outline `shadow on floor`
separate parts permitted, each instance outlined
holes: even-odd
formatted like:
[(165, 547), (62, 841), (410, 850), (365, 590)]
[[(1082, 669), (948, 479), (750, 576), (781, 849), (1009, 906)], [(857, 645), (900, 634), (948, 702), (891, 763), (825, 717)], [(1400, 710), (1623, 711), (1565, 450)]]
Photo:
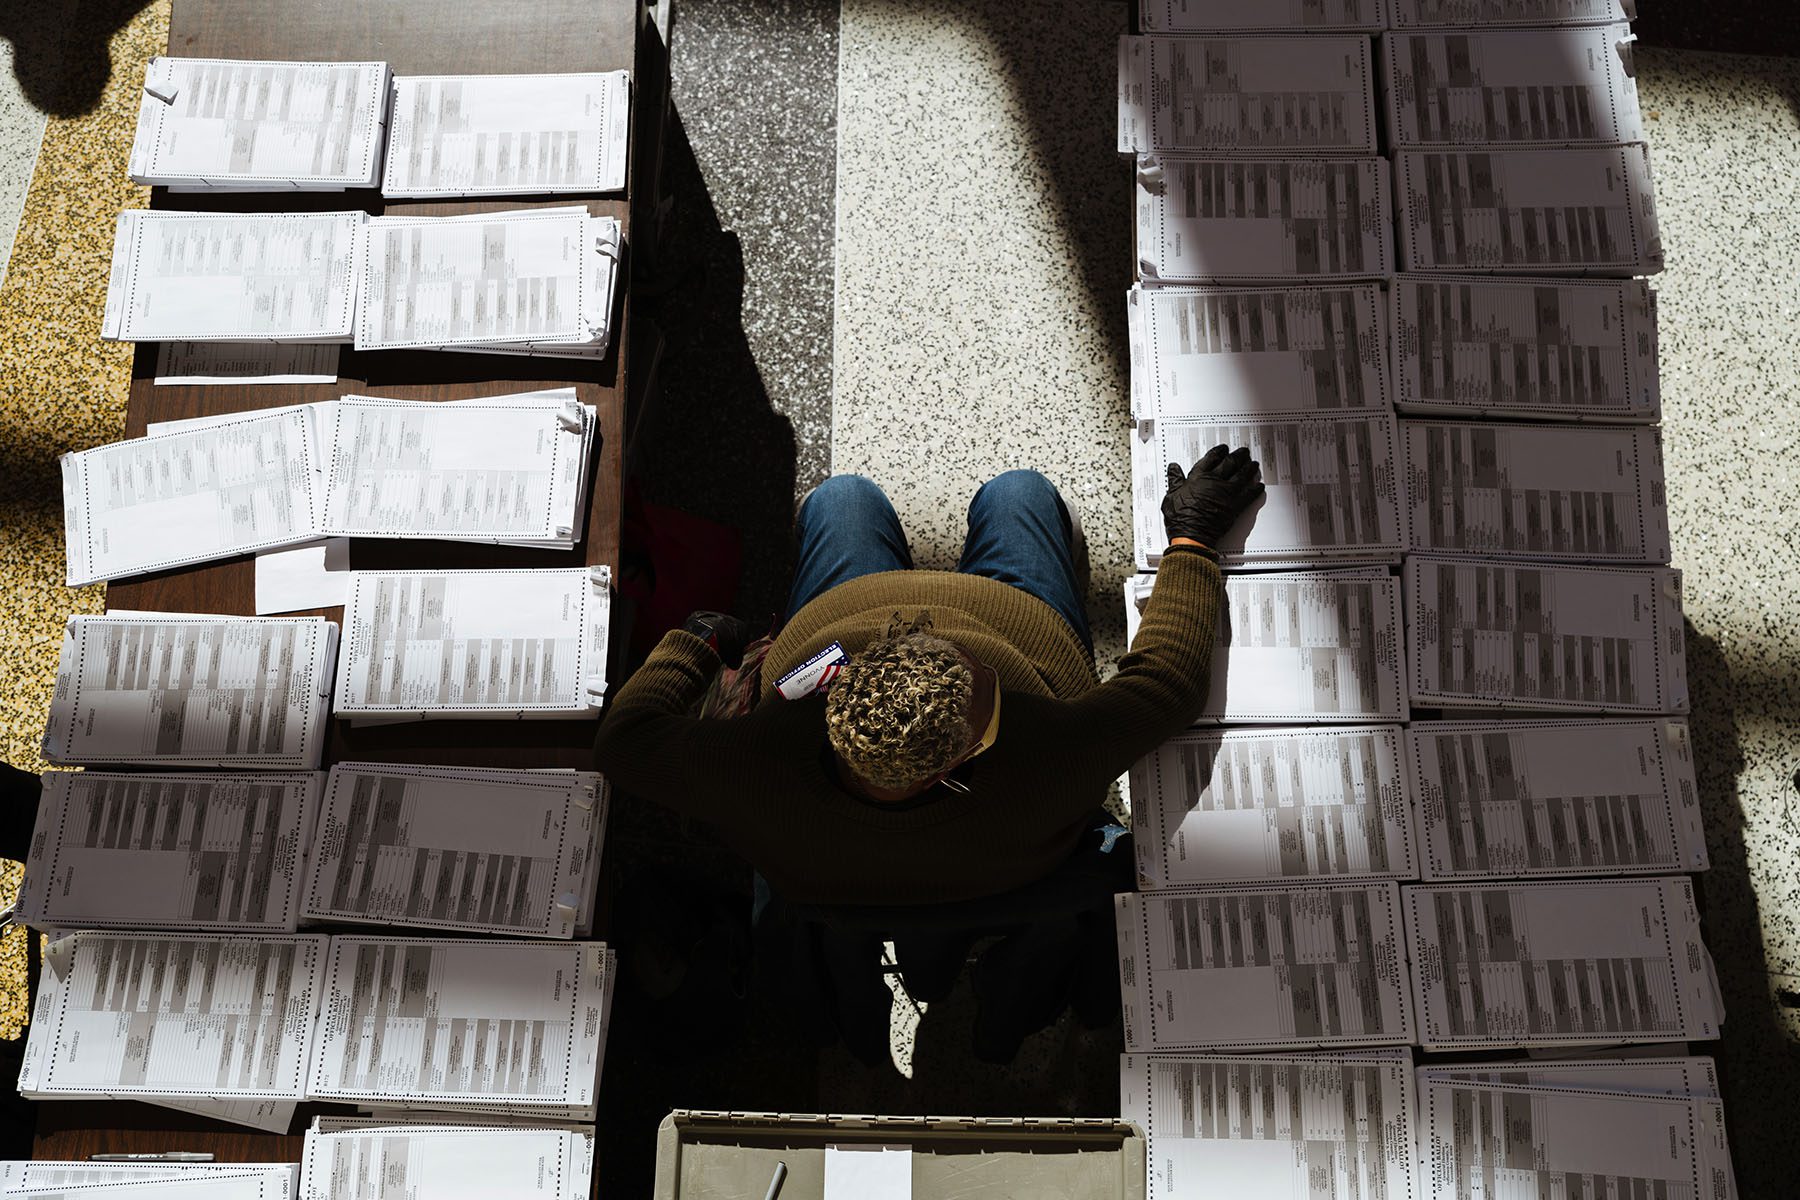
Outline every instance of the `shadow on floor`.
[(13, 71), (24, 96), (36, 109), (56, 117), (77, 117), (91, 110), (98, 101), (113, 71), (108, 41), (152, 0), (10, 0), (0, 7), (0, 38), (13, 44)]
[(1639, 15), (1633, 30), (1646, 46), (1764, 55), (1800, 55), (1800, 11), (1782, 0), (1689, 0), (1685, 3), (1646, 3), (1637, 5)]

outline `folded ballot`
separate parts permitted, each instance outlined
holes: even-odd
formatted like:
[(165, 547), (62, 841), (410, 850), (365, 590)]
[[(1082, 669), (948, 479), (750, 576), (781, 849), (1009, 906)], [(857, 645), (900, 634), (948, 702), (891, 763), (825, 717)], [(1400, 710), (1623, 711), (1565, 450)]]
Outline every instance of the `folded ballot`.
[(389, 66), (383, 62), (273, 62), (157, 56), (148, 63), (128, 170), (138, 184), (240, 191), (334, 191), (375, 186), (380, 176), (386, 115)]
[(337, 679), (335, 713), (347, 718), (563, 718), (596, 716), (605, 692), (611, 572), (601, 566), (588, 568), (352, 572)]
[(1136, 238), (1139, 278), (1146, 283), (1284, 282), (1290, 280), (1376, 279), (1392, 273), (1394, 258), (1390, 172), (1386, 161), (1376, 158), (1247, 160), (1140, 156), (1136, 176)]
[(1118, 43), (1118, 150), (1124, 154), (1207, 154), (1281, 156), (1300, 154), (1372, 155), (1378, 151), (1371, 41), (1364, 35), (1329, 36), (1315, 33), (1225, 37), (1123, 36)]
[(134, 763), (157, 766), (309, 770), (319, 767), (339, 627), (320, 618), (238, 617), (148, 613), (71, 617), (66, 625), (43, 745), (44, 758), (60, 765)]
[(604, 357), (611, 343), (621, 229), (614, 217), (592, 217), (584, 207), (560, 207), (447, 217), (391, 216), (369, 218), (355, 336), (357, 350), (412, 348)]
[[(1400, 722), (1408, 716), (1402, 670), (1400, 586), (1384, 567), (1323, 571), (1233, 575), (1225, 579), (1225, 599), (1212, 660), (1206, 701), (1196, 723)], [(1137, 575), (1125, 580), (1127, 634), (1135, 641), (1142, 611), (1155, 585), (1155, 575)]]
[(1143, 0), (1137, 7), (1141, 26), (1146, 32), (1201, 33), (1256, 31), (1353, 31), (1378, 32), (1388, 27), (1384, 9), (1389, 0)]
[(1644, 281), (1401, 275), (1392, 280), (1394, 403), (1403, 411), (1467, 417), (1626, 423), (1651, 423), (1661, 415), (1655, 294)]
[(155, 1161), (117, 1162), (27, 1160), (0, 1162), (0, 1193), (9, 1193), (60, 1194), (71, 1200), (224, 1200), (290, 1200), (298, 1194), (299, 1166), (293, 1163), (255, 1163)]
[(118, 220), (101, 332), (104, 339), (126, 341), (345, 342), (354, 334), (365, 215), (361, 212), (235, 214), (126, 210)]
[[(478, 1125), (420, 1117), (403, 1123), (320, 1117), (306, 1133), (298, 1194), (301, 1200), (341, 1200), (366, 1196), (373, 1200), (426, 1197), (432, 1200), (486, 1200), (489, 1196), (541, 1200), (587, 1200), (592, 1194), (594, 1129), (484, 1121)], [(376, 1191), (367, 1190), (370, 1181), (381, 1181)]]
[(1417, 26), (1530, 26), (1608, 24), (1636, 19), (1636, 0), (1386, 0), (1393, 29), (1404, 29)]
[(1123, 894), (1115, 897), (1126, 1050), (1138, 1051), (1408, 1045), (1414, 1028), (1404, 952), (1400, 891), (1396, 883), (1308, 883)]
[(1133, 837), (1140, 885), (1148, 889), (1323, 878), (1416, 878), (1419, 872), (1412, 813), (1403, 773), (1401, 729), (1394, 725), (1342, 728), (1191, 731), (1178, 735), (1133, 765), (1127, 777)]
[(629, 73), (618, 71), (605, 73), (397, 76), (392, 80), (392, 124), (381, 187), (384, 196), (394, 198), (610, 192), (624, 188), (629, 127)]

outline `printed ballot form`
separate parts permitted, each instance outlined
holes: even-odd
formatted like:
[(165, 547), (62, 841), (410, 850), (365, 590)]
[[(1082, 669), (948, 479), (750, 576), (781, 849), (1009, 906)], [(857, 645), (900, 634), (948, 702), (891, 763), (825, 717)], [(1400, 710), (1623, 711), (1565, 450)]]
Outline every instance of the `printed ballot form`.
[(1679, 571), (1666, 568), (1612, 568), (1505, 564), (1407, 556), (1404, 573), (1409, 617), (1407, 644), (1409, 684), (1413, 704), (1422, 707), (1475, 707), (1634, 713), (1685, 713), (1688, 703)]
[(1196, 731), (1180, 734), (1134, 765), (1128, 775), (1133, 837), (1140, 884), (1147, 888), (1314, 878), (1417, 878), (1412, 814), (1403, 785), (1401, 729), (1387, 726), (1362, 728)]
[(1394, 416), (1386, 411), (1361, 414), (1296, 414), (1139, 421), (1132, 435), (1133, 495), (1136, 561), (1141, 570), (1155, 567), (1167, 545), (1160, 506), (1168, 488), (1167, 465), (1174, 463), (1189, 471), (1214, 445), (1247, 446), (1260, 466), (1265, 493), (1214, 547), (1224, 565), (1296, 566), (1325, 560), (1398, 562), (1402, 539), (1397, 491), (1398, 436)]
[(340, 937), (333, 939), (309, 1093), (313, 1098), (409, 1108), (488, 1109), (593, 1121), (615, 968), (612, 953), (601, 943)]
[(1406, 932), (1418, 1013), (1419, 1044), (1429, 1049), (1667, 1042), (1717, 1038), (1724, 1013), (1710, 956), (1702, 940), (1690, 882), (1685, 878), (1500, 884), (1421, 884), (1404, 889)]
[(1393, 29), (1402, 29), (1417, 26), (1521, 26), (1609, 24), (1636, 19), (1636, 0), (1387, 0)]
[(1345, 156), (1377, 154), (1371, 41), (1368, 37), (1315, 34), (1237, 37), (1122, 36), (1119, 42), (1118, 149), (1122, 153), (1285, 155), (1314, 152)]
[(1237, 290), (1134, 286), (1127, 297), (1130, 334), (1132, 414), (1138, 420), (1295, 412), (1383, 411), (1391, 404), (1385, 305), (1378, 288), (1369, 283), (1331, 287), (1241, 289)]
[(1414, 1037), (1404, 953), (1398, 885), (1389, 882), (1230, 887), (1197, 891), (1126, 893), (1115, 897), (1126, 1048), (1134, 1052), (1208, 1048), (1302, 1048), (1339, 1045), (1407, 1045)]
[(126, 440), (61, 456), (67, 582), (71, 587), (191, 564), (307, 540), (317, 535), (321, 503), (308, 412), (295, 408), (264, 414), (247, 411), (234, 419), (183, 432)]
[(1420, 1081), (1458, 1082), (1515, 1087), (1609, 1091), (1642, 1094), (1666, 1094), (1719, 1100), (1721, 1094), (1716, 1065), (1712, 1059), (1699, 1056), (1678, 1056), (1665, 1058), (1624, 1057), (1606, 1058), (1507, 1060), (1417, 1067), (1416, 1078)]
[(284, 62), (158, 57), (148, 63), (129, 164), (130, 177), (139, 184), (241, 191), (323, 191), (373, 187), (378, 181), (387, 111), (388, 64), (381, 62)]
[(1381, 55), (1388, 131), (1392, 145), (1546, 143), (1550, 144), (1619, 143), (1643, 140), (1644, 130), (1630, 58), (1632, 37), (1628, 24), (1524, 30), (1393, 32), (1382, 37)]
[(1138, 160), (1136, 196), (1136, 238), (1139, 278), (1145, 282), (1206, 283), (1377, 278), (1393, 273), (1393, 221), (1388, 163), (1377, 158), (1254, 161), (1163, 157)]
[(1655, 294), (1643, 281), (1476, 278), (1400, 275), (1392, 281), (1394, 404), (1403, 411), (1470, 417), (1627, 423), (1653, 422), (1661, 415)]
[(605, 691), (610, 569), (596, 568), (352, 572), (334, 709), (346, 717), (576, 717), (596, 715)]
[(1496, 558), (1651, 564), (1668, 562), (1670, 543), (1660, 436), (1655, 429), (1449, 422), (1401, 421), (1407, 500), (1408, 547), (1414, 551)]
[[(1212, 661), (1210, 686), (1199, 723), (1362, 722), (1399, 722), (1408, 715), (1401, 672), (1401, 626), (1399, 581), (1378, 569), (1234, 575), (1225, 579), (1225, 600)], [(1135, 640), (1139, 616), (1153, 589), (1156, 576), (1140, 575), (1126, 579), (1127, 634)]]
[(320, 618), (219, 617), (182, 614), (71, 616), (66, 626), (43, 747), (45, 758), (56, 764), (137, 763), (168, 766), (307, 770), (319, 767), (338, 626)]
[(566, 939), (584, 931), (591, 920), (606, 802), (604, 783), (596, 773), (553, 770), (522, 771), (341, 762), (331, 768), (303, 901), (307, 920), (427, 927)]
[(323, 777), (320, 773), (190, 774), (83, 772), (45, 772), (33, 838), (17, 900), (16, 918), (39, 929), (111, 928), (294, 932), (298, 923), (298, 873), (312, 834)]
[(1405, 1198), (1416, 1194), (1413, 1142), (1417, 1132), (1413, 1071), (1407, 1050), (1245, 1057), (1213, 1055), (1121, 1055), (1121, 1115), (1141, 1128), (1147, 1141), (1148, 1200), (1180, 1200), (1199, 1191), (1240, 1197), (1307, 1197), (1316, 1200), (1362, 1200), (1367, 1197)]
[[(38, 1200), (291, 1200), (294, 1186), (291, 1175), (256, 1169), (261, 1164), (217, 1164), (238, 1167), (237, 1171), (220, 1171), (203, 1174), (167, 1174), (100, 1181), (93, 1174), (82, 1173), (83, 1182), (54, 1186), (21, 1188), (18, 1193), (32, 1195)], [(285, 1168), (290, 1164), (276, 1164)]]
[(1419, 722), (1406, 731), (1406, 770), (1418, 800), (1424, 878), (1663, 874), (1706, 870), (1708, 861), (1686, 721), (1660, 720), (1471, 723)]
[(392, 81), (392, 125), (381, 189), (390, 198), (620, 191), (624, 187), (629, 127), (629, 73), (397, 76)]
[(356, 212), (238, 214), (129, 210), (119, 214), (101, 333), (104, 339), (125, 341), (340, 342), (350, 340), (354, 326), (365, 214)]
[(519, 1127), (406, 1124), (324, 1131), (317, 1126), (306, 1134), (298, 1196), (304, 1200), (400, 1200), (420, 1196), (445, 1198), (516, 1197), (537, 1200), (586, 1200), (592, 1193), (594, 1130)]
[(1626, 145), (1558, 148), (1501, 148), (1488, 146), (1440, 150), (1397, 149), (1393, 156), (1399, 218), (1401, 263), (1406, 271), (1475, 271), (1517, 274), (1590, 274), (1623, 276), (1657, 273), (1664, 266), (1646, 146), (1635, 143)]
[(1378, 32), (1387, 28), (1384, 0), (1144, 0), (1138, 7), (1141, 27), (1148, 32), (1195, 33), (1250, 31), (1351, 31)]
[[(75, 1198), (86, 1197), (110, 1200), (158, 1200), (164, 1196), (179, 1200), (191, 1193), (201, 1200), (233, 1200), (241, 1196), (257, 1200), (291, 1200), (299, 1181), (296, 1163), (182, 1162), (118, 1162), (19, 1160), (0, 1162), (0, 1193), (60, 1193)], [(177, 1188), (160, 1187), (141, 1192), (136, 1185), (175, 1184)], [(221, 1189), (217, 1180), (233, 1180), (235, 1186)], [(199, 1192), (189, 1193), (180, 1185), (199, 1185)]]

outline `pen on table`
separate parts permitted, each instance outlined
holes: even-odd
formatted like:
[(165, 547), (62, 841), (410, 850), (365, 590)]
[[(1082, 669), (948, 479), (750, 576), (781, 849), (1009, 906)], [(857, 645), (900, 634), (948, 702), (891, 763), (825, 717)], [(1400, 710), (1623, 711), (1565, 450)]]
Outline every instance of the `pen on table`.
[(767, 1191), (764, 1200), (775, 1200), (780, 1190), (787, 1173), (787, 1169), (784, 1161), (778, 1161), (775, 1166), (774, 1172)]
[(153, 1153), (106, 1153), (89, 1155), (89, 1161), (102, 1162), (128, 1162), (151, 1161), (176, 1162), (214, 1162), (214, 1155), (209, 1152), (187, 1151), (169, 1151)]

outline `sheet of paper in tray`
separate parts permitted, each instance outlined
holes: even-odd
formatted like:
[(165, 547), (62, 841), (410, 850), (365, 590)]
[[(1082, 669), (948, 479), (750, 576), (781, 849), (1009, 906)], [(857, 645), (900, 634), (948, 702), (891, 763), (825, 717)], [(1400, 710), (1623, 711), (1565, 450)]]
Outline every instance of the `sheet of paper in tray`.
[(332, 939), (324, 1005), (308, 1092), (311, 1097), (363, 1104), (426, 1109), (489, 1110), (592, 1121), (602, 1065), (615, 960), (603, 943), (342, 937)]
[(1257, 1056), (1130, 1054), (1121, 1055), (1121, 1115), (1145, 1132), (1148, 1166), (1147, 1200), (1176, 1200), (1193, 1195), (1196, 1179), (1215, 1194), (1246, 1197), (1303, 1196), (1320, 1200), (1358, 1200), (1362, 1197), (1405, 1197), (1415, 1194), (1417, 1116), (1410, 1054), (1404, 1049)]
[(398, 76), (394, 78), (392, 127), (381, 188), (389, 198), (610, 192), (625, 187), (630, 101), (629, 73), (620, 71), (606, 73)]
[(331, 767), (303, 897), (306, 920), (439, 928), (483, 933), (562, 938), (577, 936), (590, 924), (605, 811), (604, 783), (596, 773), (553, 770), (525, 771), (340, 762)]
[(158, 57), (148, 63), (129, 163), (130, 177), (139, 184), (241, 191), (331, 191), (374, 187), (380, 176), (390, 68), (383, 62), (285, 62)]
[(1409, 550), (1450, 555), (1623, 564), (1666, 564), (1670, 554), (1669, 524), (1660, 436), (1655, 429), (1421, 421), (1401, 421)]
[(1678, 719), (1470, 723), (1418, 722), (1406, 731), (1406, 767), (1418, 807), (1424, 878), (1664, 874), (1705, 870), (1709, 866), (1686, 720)]
[(1141, 27), (1148, 32), (1195, 33), (1262, 31), (1353, 31), (1378, 32), (1388, 28), (1385, 13), (1386, 0), (1145, 0), (1137, 6)]
[(1407, 556), (1404, 572), (1408, 608), (1407, 645), (1409, 686), (1413, 705), (1423, 707), (1680, 714), (1689, 708), (1679, 572), (1673, 569), (1528, 565)]
[[(1208, 697), (1198, 723), (1399, 722), (1408, 716), (1402, 674), (1400, 587), (1384, 568), (1232, 575), (1225, 579), (1226, 607), (1213, 657)], [(1125, 580), (1127, 635), (1135, 640), (1141, 613), (1155, 585), (1155, 575), (1137, 575)]]
[(1126, 1050), (1136, 1051), (1253, 1048), (1272, 1049), (1411, 1044), (1414, 1036), (1397, 884), (1383, 883), (1316, 883), (1121, 894), (1115, 897)]
[(44, 773), (33, 840), (17, 900), (16, 918), (39, 929), (131, 928), (293, 932), (297, 926), (300, 863), (311, 838), (323, 777), (320, 773), (170, 774), (56, 771)]
[(1458, 26), (1462, 27), (1608, 24), (1637, 19), (1636, 0), (1387, 0), (1393, 29), (1421, 26)]
[(1384, 411), (1359, 414), (1293, 414), (1137, 421), (1132, 435), (1133, 503), (1136, 561), (1141, 570), (1155, 568), (1168, 544), (1160, 506), (1168, 488), (1167, 465), (1174, 463), (1189, 471), (1214, 445), (1247, 446), (1260, 466), (1265, 493), (1214, 547), (1225, 566), (1303, 566), (1323, 562), (1399, 562), (1402, 540), (1398, 494), (1398, 436), (1393, 414)]
[(1418, 1014), (1419, 1044), (1430, 1049), (1672, 1042), (1717, 1038), (1724, 1013), (1711, 957), (1703, 943), (1690, 881), (1678, 878), (1470, 884), (1419, 884), (1404, 889), (1406, 933)]
[(1251, 160), (1179, 158), (1139, 158), (1136, 176), (1136, 241), (1141, 281), (1192, 284), (1381, 278), (1394, 271), (1393, 216), (1388, 163), (1380, 158)]
[(1246, 289), (1211, 289), (1134, 286), (1128, 295), (1131, 360), (1132, 415), (1138, 420), (1270, 413), (1383, 411), (1389, 407), (1391, 390), (1385, 352), (1387, 341), (1385, 300), (1373, 283), (1340, 286)]
[(354, 332), (366, 216), (361, 212), (241, 214), (127, 210), (118, 219), (101, 332), (103, 339), (124, 341), (345, 342)]
[(1377, 154), (1371, 41), (1367, 36), (1313, 33), (1238, 37), (1122, 36), (1118, 44), (1120, 153), (1274, 155), (1328, 153), (1343, 156)]
[(1140, 884), (1147, 888), (1326, 878), (1418, 878), (1411, 809), (1403, 782), (1401, 729), (1393, 725), (1352, 728), (1195, 731), (1180, 734), (1135, 764), (1128, 774), (1133, 836)]
[(1395, 146), (1505, 143), (1600, 144), (1642, 141), (1644, 130), (1631, 63), (1631, 34), (1628, 24), (1525, 30), (1391, 32), (1382, 37), (1381, 59), (1390, 143)]
[(308, 770), (319, 767), (337, 638), (337, 624), (318, 618), (221, 617), (185, 614), (73, 615), (66, 624), (44, 743), (44, 758), (59, 765), (134, 763), (163, 766)]
[(358, 1189), (365, 1181), (380, 1180), (385, 1187), (376, 1196), (511, 1197), (534, 1200), (586, 1200), (592, 1194), (593, 1132), (566, 1129), (419, 1123), (326, 1131), (317, 1128), (307, 1131), (301, 1167), (300, 1200), (326, 1200), (363, 1194)]
[(1585, 280), (1401, 275), (1392, 280), (1395, 405), (1403, 411), (1470, 417), (1626, 423), (1651, 423), (1661, 415), (1655, 294), (1642, 280)]
[(1663, 261), (1647, 148), (1639, 143), (1621, 145), (1554, 148), (1467, 147), (1451, 149), (1397, 149), (1393, 156), (1399, 220), (1401, 265), (1407, 271), (1493, 272), (1511, 274), (1628, 276), (1660, 272)]
[(610, 569), (600, 568), (403, 571), (353, 571), (345, 614), (346, 635), (338, 667), (335, 713), (347, 717), (567, 718), (597, 715), (605, 691)]

